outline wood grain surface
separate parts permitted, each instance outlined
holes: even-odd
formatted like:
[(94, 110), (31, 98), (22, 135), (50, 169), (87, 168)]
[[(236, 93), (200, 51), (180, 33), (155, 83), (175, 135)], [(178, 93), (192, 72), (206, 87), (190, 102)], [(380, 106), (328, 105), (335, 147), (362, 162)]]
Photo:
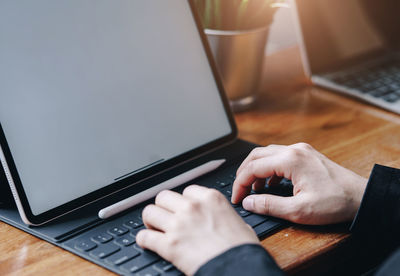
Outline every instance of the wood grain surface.
[[(293, 48), (266, 58), (264, 76), (256, 107), (252, 110), (235, 115), (241, 138), (264, 145), (273, 144), (290, 144), (298, 142), (307, 142), (336, 162), (355, 171), (366, 178), (375, 163), (396, 167), (400, 167), (400, 116), (382, 110), (342, 95), (311, 86), (302, 71), (298, 49)], [(291, 225), (264, 239), (261, 243), (272, 255), (280, 266), (290, 274), (317, 274), (335, 263), (332, 259), (345, 258), (344, 249), (352, 241), (345, 225), (318, 227), (311, 227), (296, 225)], [(56, 274), (77, 275), (107, 275), (112, 273), (57, 247), (0, 222), (0, 275), (52, 275)]]

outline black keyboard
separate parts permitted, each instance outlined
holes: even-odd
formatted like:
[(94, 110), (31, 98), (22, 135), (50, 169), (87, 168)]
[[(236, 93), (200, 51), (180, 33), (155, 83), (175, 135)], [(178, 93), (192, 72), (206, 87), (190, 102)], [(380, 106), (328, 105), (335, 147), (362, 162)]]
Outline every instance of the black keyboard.
[(362, 69), (358, 69), (333, 75), (330, 79), (334, 82), (345, 87), (359, 91), (361, 93), (370, 95), (376, 98), (380, 98), (389, 103), (394, 103), (400, 100), (400, 61), (394, 60), (378, 64), (372, 65)]
[[(144, 226), (141, 217), (143, 206), (126, 214), (104, 223), (74, 238), (67, 241), (64, 245), (71, 251), (82, 257), (119, 274), (130, 275), (183, 275), (172, 264), (164, 260), (156, 254), (147, 250), (144, 250), (137, 245), (135, 241), (135, 236)], [(248, 224), (253, 228), (259, 237), (269, 233), (282, 225), (281, 221), (277, 219), (248, 212), (239, 205), (233, 205), (234, 209), (243, 219)], [(230, 202), (232, 191), (232, 186), (235, 176), (236, 166), (217, 173), (219, 177), (217, 180), (210, 181), (211, 176), (200, 178), (195, 183), (220, 190)], [(177, 189), (181, 193), (184, 188), (183, 186)]]

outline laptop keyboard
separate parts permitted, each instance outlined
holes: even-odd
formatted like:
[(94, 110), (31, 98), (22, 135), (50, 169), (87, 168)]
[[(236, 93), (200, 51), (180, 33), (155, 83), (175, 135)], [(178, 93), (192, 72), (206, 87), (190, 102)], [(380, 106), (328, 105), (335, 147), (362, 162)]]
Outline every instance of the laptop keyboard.
[[(117, 273), (127, 275), (144, 275), (148, 276), (155, 275), (183, 275), (172, 264), (164, 260), (156, 254), (150, 251), (140, 248), (136, 243), (135, 237), (140, 230), (145, 228), (141, 218), (142, 207), (98, 226), (66, 242), (65, 245), (68, 249), (84, 258), (109, 269)], [(243, 219), (248, 224), (255, 230), (256, 234), (260, 237), (274, 230), (282, 225), (281, 221), (277, 219), (248, 212), (239, 205), (233, 205), (234, 209)], [(222, 176), (216, 181), (211, 182), (207, 177), (200, 179), (197, 183), (212, 188), (218, 189), (230, 201), (232, 193), (232, 186), (234, 179), (234, 174), (236, 167), (217, 173)], [(181, 192), (183, 188), (176, 189)]]
[(400, 101), (400, 61), (395, 60), (359, 70), (343, 73), (336, 75), (330, 78), (333, 81), (348, 88), (357, 90), (361, 93), (370, 95), (377, 98), (380, 98), (389, 103), (394, 103)]

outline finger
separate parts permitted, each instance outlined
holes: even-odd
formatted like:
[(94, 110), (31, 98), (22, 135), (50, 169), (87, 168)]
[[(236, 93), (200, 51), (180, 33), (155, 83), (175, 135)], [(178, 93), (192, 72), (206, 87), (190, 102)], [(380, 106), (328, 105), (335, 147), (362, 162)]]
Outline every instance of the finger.
[(270, 145), (266, 147), (259, 147), (252, 150), (251, 152), (242, 163), (238, 169), (236, 175), (237, 175), (242, 171), (244, 167), (246, 167), (249, 162), (275, 154), (279, 153), (283, 149), (287, 147), (288, 146), (274, 145), (270, 144), (272, 145)]
[(186, 187), (183, 192), (182, 195), (185, 197), (193, 199), (199, 199), (203, 198), (210, 189), (202, 186), (196, 185), (191, 185), (187, 187)]
[(168, 229), (168, 225), (171, 220), (172, 220), (173, 216), (173, 214), (165, 209), (162, 208), (158, 206), (154, 205), (150, 205), (146, 206), (143, 211), (142, 216), (143, 221), (146, 227), (152, 229), (156, 229), (164, 232)]
[(236, 178), (233, 185), (232, 198), (232, 203), (236, 204), (240, 202), (243, 198), (249, 194), (251, 185), (259, 178), (260, 179), (266, 178), (274, 175), (283, 176), (288, 169), (285, 162), (283, 158), (275, 156), (258, 159), (250, 162), (248, 164)]
[(155, 202), (156, 205), (165, 209), (173, 213), (174, 213), (187, 203), (187, 201), (181, 194), (168, 190), (164, 190), (159, 193), (156, 197)]
[(151, 250), (151, 251), (155, 252), (161, 256), (165, 258), (165, 251), (167, 250), (165, 244), (165, 240), (166, 238), (164, 233), (155, 230), (149, 229), (146, 229), (139, 231), (137, 235), (136, 236), (136, 241), (139, 246), (145, 249)]
[(296, 203), (297, 205), (298, 198), (294, 197), (283, 197), (272, 195), (266, 194), (261, 195), (251, 195), (245, 198), (242, 203), (244, 209), (248, 211), (264, 215), (268, 215), (288, 220), (291, 220), (296, 209), (295, 210)]
[(222, 193), (222, 192), (216, 189), (195, 185), (191, 185), (186, 188), (183, 192), (184, 196), (189, 199), (193, 202), (202, 202), (206, 204), (211, 204), (217, 202), (221, 203), (222, 202), (226, 202), (227, 205), (229, 203), (228, 202), (226, 198)]

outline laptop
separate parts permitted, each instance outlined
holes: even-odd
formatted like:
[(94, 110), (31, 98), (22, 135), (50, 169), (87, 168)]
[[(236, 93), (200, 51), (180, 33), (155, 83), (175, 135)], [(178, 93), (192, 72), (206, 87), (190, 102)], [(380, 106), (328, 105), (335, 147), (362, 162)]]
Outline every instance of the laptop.
[[(119, 274), (156, 275), (181, 275), (178, 270), (155, 254), (136, 246), (135, 235), (144, 227), (141, 218), (142, 209), (154, 199), (150, 198), (104, 219), (99, 217), (99, 211), (132, 196), (141, 195), (185, 174), (215, 160), (226, 160), (220, 167), (174, 188), (180, 193), (186, 185), (195, 183), (220, 190), (229, 201), (236, 170), (241, 162), (256, 145), (237, 138), (237, 130), (215, 65), (192, 0), (149, 0), (143, 1), (121, 0), (76, 0), (54, 1), (50, 0), (24, 1), (5, 0), (0, 2), (0, 124), (0, 159), (2, 164), (0, 219), (5, 222)], [(249, 213), (240, 206), (233, 206), (246, 223), (253, 227), (259, 238), (283, 225), (278, 219)]]
[(292, 0), (291, 2), (305, 71), (314, 84), (340, 92), (393, 112), (400, 114), (400, 28), (400, 18), (398, 14), (400, 7), (400, 2), (396, 0), (384, 0), (380, 1), (368, 0), (349, 1), (345, 0), (329, 0), (325, 1), (311, 0)]

